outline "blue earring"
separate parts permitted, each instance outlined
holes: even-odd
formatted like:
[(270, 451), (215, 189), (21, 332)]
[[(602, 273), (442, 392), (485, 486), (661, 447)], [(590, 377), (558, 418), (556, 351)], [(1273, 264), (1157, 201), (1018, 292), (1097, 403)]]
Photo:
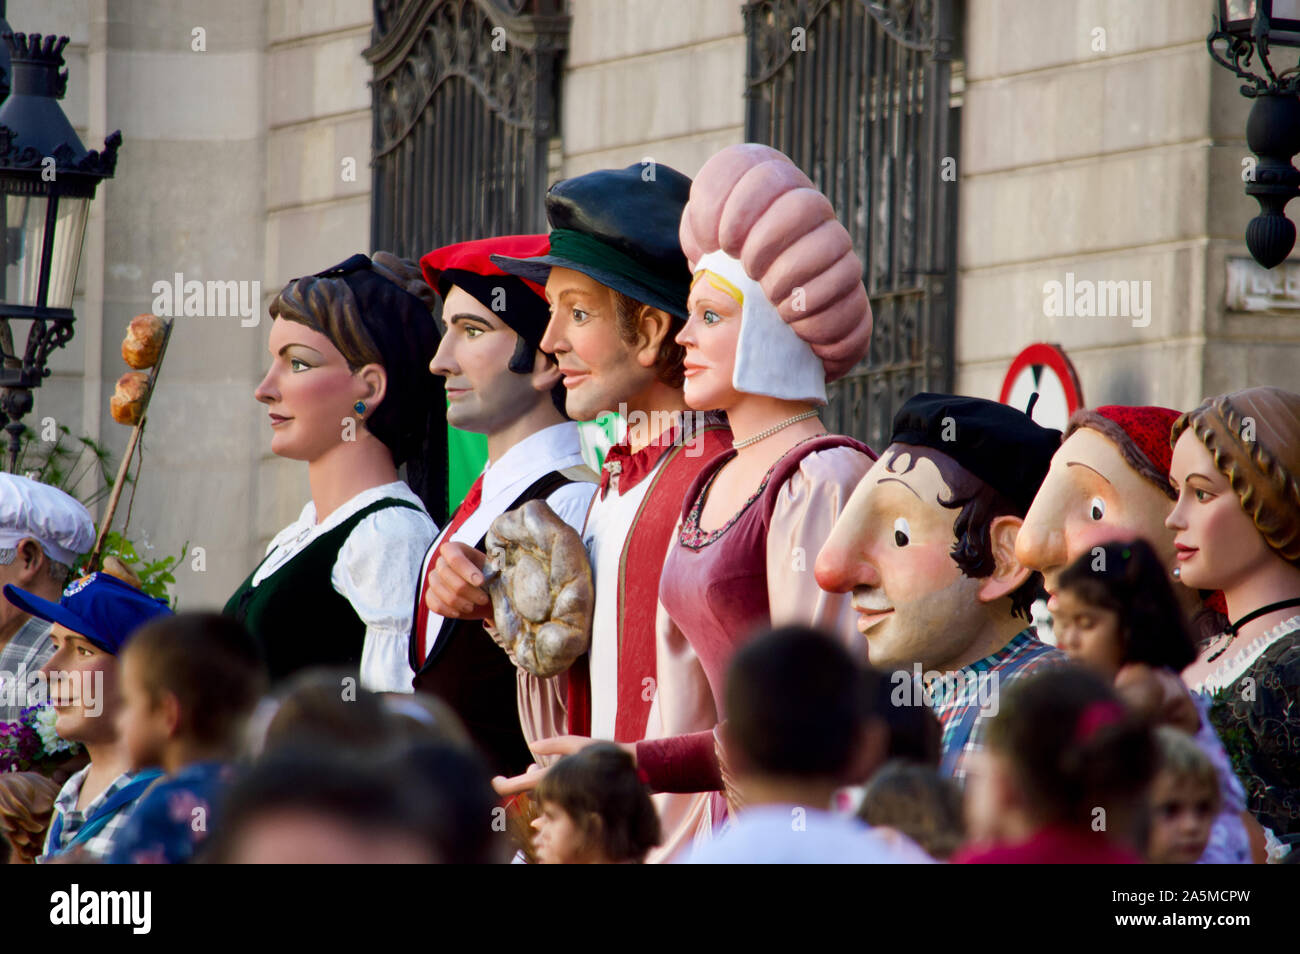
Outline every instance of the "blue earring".
[(366, 405), (362, 401), (358, 400), (354, 405), (354, 411), (360, 415), (365, 413), (366, 409)]

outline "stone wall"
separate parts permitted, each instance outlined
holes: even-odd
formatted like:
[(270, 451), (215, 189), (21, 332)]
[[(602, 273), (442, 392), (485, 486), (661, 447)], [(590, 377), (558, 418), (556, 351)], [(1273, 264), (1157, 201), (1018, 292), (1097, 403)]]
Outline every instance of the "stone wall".
[[(958, 241), (959, 287), (956, 328), (957, 390), (996, 398), (1010, 359), (1030, 341), (1062, 344), (1078, 369), (1087, 403), (1152, 403), (1184, 408), (1222, 390), (1260, 383), (1297, 387), (1296, 361), (1300, 358), (1300, 322), (1293, 318), (1230, 317), (1224, 313), (1225, 257), (1246, 255), (1242, 233), (1256, 206), (1242, 191), (1241, 173), (1248, 102), (1237, 94), (1238, 81), (1209, 58), (1205, 45), (1213, 2), (1155, 0), (1139, 5), (1093, 0), (1063, 6), (1038, 0), (976, 0), (968, 5)], [(1045, 311), (1044, 285), (1072, 275), (1076, 282), (1137, 282), (1149, 291), (1148, 312), (1115, 317), (1050, 317)]]

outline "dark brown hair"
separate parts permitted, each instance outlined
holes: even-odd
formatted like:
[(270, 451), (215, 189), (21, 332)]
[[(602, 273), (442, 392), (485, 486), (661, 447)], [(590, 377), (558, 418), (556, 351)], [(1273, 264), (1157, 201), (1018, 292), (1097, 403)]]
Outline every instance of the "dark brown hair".
[(1014, 683), (1005, 693), (999, 714), (989, 723), (986, 740), (988, 748), (1008, 760), (1034, 814), (1044, 823), (1064, 824), (1077, 828), (1090, 826), (1098, 807), (1122, 820), (1133, 814), (1152, 777), (1157, 758), (1152, 730), (1141, 719), (1124, 709), (1110, 684), (1090, 671), (1074, 665), (1051, 668)]
[(639, 778), (632, 756), (614, 743), (595, 743), (553, 764), (536, 788), (538, 802), (553, 803), (565, 811), (592, 844), (599, 846), (608, 860), (615, 862), (642, 862), (649, 850), (660, 842), (661, 832), (658, 818), (646, 788)]
[(1140, 663), (1180, 671), (1196, 659), (1196, 647), (1168, 576), (1155, 551), (1145, 540), (1138, 539), (1130, 542), (1118, 542), (1096, 547), (1082, 554), (1061, 573), (1058, 589), (1073, 591), (1083, 602), (1114, 612), (1118, 618), (1124, 663)]
[[(655, 372), (660, 382), (672, 388), (682, 388), (684, 384), (684, 368), (685, 348), (675, 341), (675, 336), (685, 324), (679, 317), (663, 312), (669, 319), (669, 329), (659, 347), (655, 365)], [(641, 331), (641, 320), (644, 309), (651, 307), (615, 289), (610, 289), (614, 300), (618, 330), (623, 341), (630, 345), (635, 344)]]
[(264, 667), (255, 644), (242, 625), (231, 618), (213, 613), (185, 613), (149, 622), (134, 635), (124, 651), (138, 668), (145, 689), (156, 705), (163, 693), (173, 693), (181, 706), (181, 730), (188, 740), (235, 749), (245, 721), (257, 702), (266, 684)]
[[(915, 467), (919, 456), (925, 456), (932, 460), (949, 490), (950, 497), (935, 501), (945, 508), (959, 510), (953, 528), (956, 541), (951, 551), (953, 560), (967, 577), (975, 579), (991, 576), (997, 566), (992, 547), (991, 528), (993, 520), (1000, 516), (1014, 516), (1022, 519), (1025, 515), (1004, 495), (971, 473), (946, 454), (929, 447), (904, 444), (896, 444), (897, 450), (886, 464), (886, 469), (893, 473), (907, 473)], [(1011, 594), (1011, 616), (1032, 620), (1030, 608), (1035, 600), (1045, 596), (1042, 574), (1034, 570), (1025, 582)], [(908, 465), (901, 471), (894, 470), (893, 463), (902, 452), (909, 455)]]

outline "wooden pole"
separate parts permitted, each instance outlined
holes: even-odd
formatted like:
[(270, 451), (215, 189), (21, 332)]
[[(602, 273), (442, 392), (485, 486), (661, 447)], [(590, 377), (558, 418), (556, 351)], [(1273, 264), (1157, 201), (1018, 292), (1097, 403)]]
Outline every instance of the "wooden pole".
[(167, 348), (175, 319), (166, 319), (164, 337), (157, 360), (150, 372), (147, 390), (143, 402), (140, 419), (133, 429), (124, 455), (120, 463), (108, 505), (103, 518), (95, 544), (85, 568), (86, 572), (94, 572), (99, 568), (102, 547), (109, 531), (126, 481), (127, 472), (147, 421), (148, 408), (152, 398), (154, 388)]

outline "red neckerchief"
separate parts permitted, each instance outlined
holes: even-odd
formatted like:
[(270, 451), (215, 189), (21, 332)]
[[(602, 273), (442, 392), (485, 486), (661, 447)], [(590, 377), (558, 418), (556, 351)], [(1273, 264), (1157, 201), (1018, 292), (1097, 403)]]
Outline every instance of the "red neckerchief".
[(477, 509), (481, 502), (483, 475), (481, 474), (474, 483), (454, 514), (451, 521), (442, 535), (436, 551), (429, 561), (428, 569), (420, 588), (421, 597), (418, 605), (416, 619), (417, 659), (421, 667), (426, 660), (428, 650), (427, 639), (428, 610), (424, 599), (435, 571), (437, 560), (443, 548), (453, 535)]
[(600, 496), (603, 500), (614, 476), (618, 477), (618, 491), (620, 495), (631, 490), (653, 470), (665, 450), (674, 444), (680, 431), (680, 425), (674, 425), (637, 452), (632, 453), (628, 442), (622, 442), (611, 447), (607, 453), (602, 468), (599, 489)]

